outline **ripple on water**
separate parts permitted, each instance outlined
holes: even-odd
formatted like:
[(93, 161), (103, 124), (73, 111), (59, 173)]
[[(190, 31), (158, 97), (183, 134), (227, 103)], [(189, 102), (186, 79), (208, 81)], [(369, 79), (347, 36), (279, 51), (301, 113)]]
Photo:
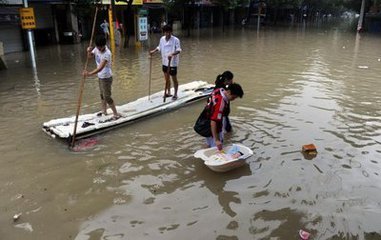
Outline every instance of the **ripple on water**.
[[(86, 44), (60, 45), (38, 49), (38, 80), (25, 66), (26, 55), (16, 56), (21, 62), (16, 64), (13, 59), (9, 64), (15, 71), (0, 72), (0, 99), (2, 108), (0, 122), (2, 159), (1, 174), (12, 186), (5, 186), (0, 195), (4, 209), (10, 209), (20, 200), (6, 201), (17, 195), (16, 188), (33, 195), (37, 205), (48, 204), (46, 209), (57, 209), (44, 200), (51, 195), (34, 194), (35, 186), (45, 186), (52, 179), (65, 179), (55, 195), (55, 201), (78, 210), (64, 212), (44, 211), (48, 219), (64, 219), (62, 227), (56, 227), (55, 221), (45, 222), (43, 231), (33, 231), (36, 238), (46, 238), (46, 234), (64, 236), (69, 232), (78, 231), (77, 239), (175, 239), (179, 236), (185, 238), (222, 239), (226, 238), (253, 239), (297, 239), (297, 230), (301, 228), (309, 230), (313, 236), (322, 239), (339, 238), (344, 236), (373, 237), (369, 232), (379, 232), (380, 187), (381, 131), (381, 94), (377, 59), (378, 39), (363, 35), (359, 39), (336, 30), (310, 32), (307, 27), (303, 29), (299, 26), (285, 30), (266, 30), (258, 34), (251, 28), (199, 31), (192, 31), (192, 37), (181, 37), (183, 48), (178, 76), (181, 84), (197, 79), (213, 82), (218, 74), (227, 69), (234, 72), (236, 81), (244, 87), (245, 95), (231, 104), (232, 133), (226, 136), (226, 143), (239, 142), (251, 147), (255, 153), (245, 166), (224, 174), (214, 173), (193, 157), (193, 153), (204, 145), (204, 139), (193, 133), (192, 126), (204, 102), (158, 116), (100, 135), (101, 143), (83, 153), (70, 153), (53, 141), (45, 139), (40, 131), (41, 123), (53, 118), (70, 116), (75, 112)], [(118, 105), (148, 95), (149, 67), (147, 48), (119, 48), (115, 55), (114, 67), (113, 97)], [(81, 112), (94, 112), (99, 110), (99, 92), (96, 78), (87, 78)], [(160, 58), (157, 54), (153, 60), (151, 92), (163, 91), (163, 83)], [(314, 142), (318, 147), (318, 155), (308, 162), (300, 152), (301, 145)], [(159, 38), (160, 34), (154, 36), (148, 47), (155, 47)], [(5, 225), (1, 232), (10, 235), (15, 231)], [(32, 213), (27, 217), (38, 223), (37, 215)], [(357, 69), (358, 65), (367, 65), (369, 69)], [(77, 230), (81, 220), (83, 225)]]

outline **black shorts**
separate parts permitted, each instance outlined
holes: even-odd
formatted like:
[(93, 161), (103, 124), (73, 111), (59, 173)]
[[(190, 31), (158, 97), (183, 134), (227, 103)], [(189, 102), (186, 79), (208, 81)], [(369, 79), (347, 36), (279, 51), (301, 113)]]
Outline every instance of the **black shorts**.
[[(177, 67), (170, 67), (169, 74), (172, 76), (176, 76), (177, 74)], [(162, 69), (165, 74), (168, 70), (168, 66), (163, 65), (162, 68)]]

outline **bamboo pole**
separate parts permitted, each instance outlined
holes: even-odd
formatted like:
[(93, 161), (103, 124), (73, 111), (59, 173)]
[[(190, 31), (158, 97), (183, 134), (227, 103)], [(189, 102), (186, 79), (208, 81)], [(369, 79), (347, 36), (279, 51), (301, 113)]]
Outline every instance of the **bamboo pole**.
[[(82, 101), (82, 97), (84, 88), (84, 84), (86, 79), (86, 76), (84, 75), (81, 82), (77, 105), (77, 109), (76, 114), (75, 121), (72, 138), (71, 145), (72, 149), (74, 147), (78, 120), (79, 115)], [(91, 47), (93, 42), (94, 35), (96, 22), (98, 10), (98, 7), (96, 7), (93, 23), (91, 36), (89, 44), (89, 47)], [(86, 59), (84, 67), (84, 70), (87, 70), (89, 59), (88, 55), (86, 55)], [(86, 54), (88, 54), (87, 51), (86, 49)]]

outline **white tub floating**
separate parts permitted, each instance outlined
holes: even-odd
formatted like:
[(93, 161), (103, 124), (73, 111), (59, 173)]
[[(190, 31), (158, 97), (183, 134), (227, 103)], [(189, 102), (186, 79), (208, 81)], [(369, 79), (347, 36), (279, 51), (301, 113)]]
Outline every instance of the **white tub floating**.
[(214, 171), (219, 172), (225, 172), (234, 169), (243, 165), (246, 163), (245, 160), (253, 155), (253, 151), (249, 148), (241, 144), (232, 144), (234, 145), (225, 146), (222, 151), (218, 151), (216, 147), (204, 149), (199, 150), (195, 152), (194, 157), (204, 159), (204, 164)]

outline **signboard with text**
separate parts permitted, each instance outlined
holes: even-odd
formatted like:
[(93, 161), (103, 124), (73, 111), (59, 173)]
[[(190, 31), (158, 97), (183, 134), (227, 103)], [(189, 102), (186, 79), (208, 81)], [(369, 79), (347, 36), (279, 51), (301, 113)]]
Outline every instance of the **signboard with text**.
[(33, 8), (20, 8), (20, 16), (22, 29), (35, 29), (36, 27), (34, 12)]
[(148, 30), (147, 21), (147, 17), (139, 17), (138, 20), (138, 27), (139, 41), (144, 41), (148, 39)]

